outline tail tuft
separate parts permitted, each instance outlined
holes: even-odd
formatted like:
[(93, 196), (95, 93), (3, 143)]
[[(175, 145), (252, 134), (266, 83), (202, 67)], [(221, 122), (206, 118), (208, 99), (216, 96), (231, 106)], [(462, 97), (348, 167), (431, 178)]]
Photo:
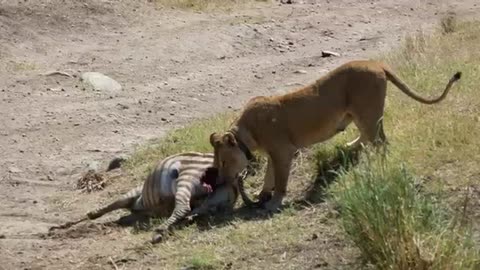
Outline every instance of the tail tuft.
[(453, 76), (453, 80), (456, 81), (460, 79), (462, 75), (462, 72), (458, 72), (454, 74), (456, 75)]

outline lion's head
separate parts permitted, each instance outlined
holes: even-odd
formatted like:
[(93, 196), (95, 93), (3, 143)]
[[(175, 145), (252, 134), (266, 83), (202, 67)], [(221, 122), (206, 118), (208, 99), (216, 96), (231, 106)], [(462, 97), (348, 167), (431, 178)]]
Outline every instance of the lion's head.
[(218, 168), (218, 181), (221, 183), (225, 182), (232, 183), (247, 166), (248, 164), (248, 160), (244, 152), (241, 150), (235, 137), (231, 132), (227, 132), (221, 135), (213, 132), (210, 136), (210, 142), (214, 149), (214, 167)]

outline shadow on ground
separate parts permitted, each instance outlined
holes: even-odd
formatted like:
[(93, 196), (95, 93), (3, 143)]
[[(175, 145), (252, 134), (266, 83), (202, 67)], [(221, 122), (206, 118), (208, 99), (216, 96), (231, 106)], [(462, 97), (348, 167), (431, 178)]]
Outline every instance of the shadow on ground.
[(337, 147), (333, 156), (329, 157), (319, 154), (316, 159), (317, 161), (317, 172), (314, 180), (310, 186), (306, 189), (306, 193), (303, 199), (299, 199), (293, 203), (302, 205), (306, 204), (311, 205), (325, 202), (326, 194), (329, 185), (336, 181), (339, 176), (352, 168), (358, 163), (360, 152), (359, 150), (354, 150), (343, 147)]

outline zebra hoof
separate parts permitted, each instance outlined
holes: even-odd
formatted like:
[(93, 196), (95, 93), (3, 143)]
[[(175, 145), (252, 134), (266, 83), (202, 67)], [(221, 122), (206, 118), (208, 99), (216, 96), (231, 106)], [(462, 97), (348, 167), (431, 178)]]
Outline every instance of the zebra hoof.
[(152, 244), (156, 244), (160, 242), (164, 239), (164, 235), (157, 233), (155, 233), (152, 238), (151, 242)]
[(161, 228), (156, 228), (152, 238), (152, 244), (154, 244), (158, 243), (162, 241), (166, 238), (168, 231), (167, 229)]

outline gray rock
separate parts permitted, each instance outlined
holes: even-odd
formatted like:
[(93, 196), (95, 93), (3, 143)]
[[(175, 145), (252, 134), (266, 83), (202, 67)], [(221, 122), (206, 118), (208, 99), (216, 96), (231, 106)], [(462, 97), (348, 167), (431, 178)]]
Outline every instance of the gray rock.
[(81, 75), (81, 79), (87, 84), (91, 86), (94, 90), (98, 91), (107, 92), (118, 92), (122, 90), (122, 87), (118, 82), (111, 78), (101, 73), (95, 72), (86, 72)]
[(12, 167), (14, 166), (11, 167), (7, 170), (11, 173), (21, 173), (22, 171), (22, 170), (16, 167)]
[(293, 72), (296, 74), (307, 74), (307, 71), (303, 70), (297, 70)]
[(87, 170), (99, 171), (98, 170), (99, 166), (99, 162), (97, 161), (90, 161), (87, 165)]

